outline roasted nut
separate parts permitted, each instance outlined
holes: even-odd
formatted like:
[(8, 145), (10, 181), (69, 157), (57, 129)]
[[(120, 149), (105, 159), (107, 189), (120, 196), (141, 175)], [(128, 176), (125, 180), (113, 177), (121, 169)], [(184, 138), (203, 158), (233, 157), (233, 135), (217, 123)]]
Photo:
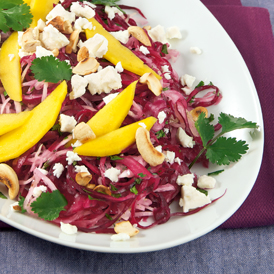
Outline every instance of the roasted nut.
[(85, 186), (87, 186), (91, 180), (92, 179), (92, 175), (87, 172), (78, 172), (75, 177), (75, 179), (78, 185)]
[(44, 29), (46, 25), (44, 21), (41, 19), (39, 19), (37, 23), (37, 30), (38, 28), (39, 32), (43, 32)]
[(88, 49), (84, 46), (80, 48), (77, 54), (77, 61), (79, 62), (83, 61), (88, 58), (89, 58), (89, 53)]
[(70, 38), (70, 42), (66, 47), (65, 51), (67, 54), (71, 54), (73, 52), (71, 51), (76, 52), (77, 48), (77, 46), (79, 38), (80, 30), (75, 30), (71, 33)]
[(148, 130), (142, 127), (139, 127), (136, 132), (136, 144), (139, 152), (144, 160), (151, 166), (156, 166), (160, 164), (162, 164), (165, 159), (165, 155), (154, 148), (150, 140), (150, 135)]
[(33, 31), (33, 28), (29, 28), (23, 33), (22, 38), (22, 49), (26, 52), (34, 52), (36, 51), (36, 47), (41, 45), (41, 42), (39, 40), (35, 39), (36, 33), (37, 32)]
[(111, 192), (109, 188), (103, 185), (97, 185), (93, 190), (98, 192), (103, 193), (107, 195), (111, 196)]
[(100, 64), (98, 62), (94, 57), (90, 57), (86, 59), (82, 61), (81, 61), (74, 67), (72, 71), (74, 74), (85, 75), (87, 75), (96, 72)]
[(57, 48), (53, 50), (52, 51), (52, 52), (55, 58), (56, 57), (59, 55), (59, 49)]
[(92, 190), (93, 189), (94, 189), (96, 185), (94, 184), (90, 184), (86, 185), (87, 188)]
[(147, 25), (149, 26), (144, 26), (143, 29), (147, 30), (151, 30), (151, 26)]
[(197, 121), (198, 118), (201, 113), (203, 112), (205, 113), (205, 117), (208, 117), (208, 112), (207, 108), (199, 106), (200, 107), (197, 107), (191, 110), (190, 113), (194, 121)]
[(1, 182), (7, 186), (9, 190), (9, 195), (10, 199), (15, 199), (19, 192), (19, 183), (17, 175), (15, 172), (9, 165), (3, 163), (1, 164), (0, 165), (0, 182)]
[(51, 24), (52, 25), (62, 33), (65, 34), (70, 34), (74, 31), (73, 30), (72, 26), (69, 20), (64, 20), (64, 18), (60, 16), (57, 16), (53, 18), (47, 25)]
[(96, 138), (96, 136), (92, 130), (89, 125), (83, 122), (81, 122), (74, 128), (73, 133), (74, 138), (78, 140), (82, 143), (84, 143), (88, 141)]
[(139, 233), (139, 230), (137, 228), (133, 227), (131, 223), (128, 221), (121, 221), (123, 222), (116, 223), (114, 227), (114, 231), (118, 234), (119, 233), (125, 233), (129, 235), (130, 237), (134, 236)]
[(149, 89), (157, 96), (159, 96), (161, 94), (162, 90), (162, 86), (160, 82), (157, 78), (153, 73), (146, 73), (139, 79), (140, 83), (147, 84)]
[(129, 34), (130, 34), (143, 44), (146, 46), (151, 46), (151, 43), (149, 38), (146, 32), (141, 27), (135, 26), (130, 26), (128, 29)]

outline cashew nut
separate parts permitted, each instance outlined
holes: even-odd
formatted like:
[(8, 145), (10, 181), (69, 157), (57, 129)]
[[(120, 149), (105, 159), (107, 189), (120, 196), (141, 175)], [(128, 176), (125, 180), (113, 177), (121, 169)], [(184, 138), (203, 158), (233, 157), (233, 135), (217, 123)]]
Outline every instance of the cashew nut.
[(16, 173), (15, 172), (9, 165), (3, 163), (1, 164), (0, 165), (0, 182), (1, 182), (7, 186), (9, 190), (9, 195), (10, 199), (15, 199), (19, 192), (19, 181)]
[(157, 78), (153, 73), (146, 73), (139, 79), (140, 83), (147, 84), (149, 89), (157, 96), (159, 96), (161, 94), (162, 90), (162, 86), (160, 82)]
[(75, 177), (75, 179), (78, 185), (85, 186), (87, 186), (91, 180), (92, 179), (92, 175), (87, 172), (78, 172)]
[(139, 152), (144, 160), (151, 166), (156, 166), (163, 163), (165, 159), (165, 155), (154, 148), (150, 140), (150, 135), (148, 130), (142, 127), (139, 127), (136, 132), (136, 144)]
[(137, 228), (133, 227), (131, 223), (128, 221), (121, 221), (123, 222), (116, 223), (114, 227), (114, 231), (118, 234), (119, 233), (125, 233), (129, 235), (130, 237), (134, 236), (139, 233), (139, 230)]
[(77, 60), (78, 62), (83, 61), (88, 58), (89, 58), (89, 52), (87, 48), (87, 47), (84, 46), (80, 48), (77, 54)]
[(147, 25), (149, 26), (144, 26), (143, 29), (147, 30), (151, 30), (151, 26)]
[(81, 122), (74, 128), (73, 133), (74, 138), (78, 140), (82, 143), (84, 143), (88, 141), (88, 140), (95, 139), (96, 137), (96, 136), (92, 130), (89, 125), (83, 122)]
[(55, 16), (48, 24), (48, 25), (50, 24), (52, 25), (62, 33), (66, 34), (70, 34), (74, 31), (73, 30), (72, 26), (69, 20), (64, 20), (64, 18), (60, 16)]
[(54, 48), (56, 49), (52, 50), (52, 52), (55, 58), (56, 57), (59, 55), (59, 49), (58, 48)]
[(86, 59), (82, 61), (81, 61), (74, 67), (72, 71), (74, 74), (85, 75), (87, 75), (96, 72), (100, 64), (98, 62), (94, 57), (90, 57)]
[(65, 51), (67, 54), (71, 54), (73, 52), (71, 51), (76, 52), (77, 50), (77, 46), (79, 38), (80, 30), (76, 29), (78, 30), (74, 30), (70, 35), (70, 42), (66, 47)]
[[(37, 35), (36, 30), (35, 32), (33, 28), (29, 28), (23, 33), (22, 38), (22, 47), (25, 52), (34, 52), (36, 51), (36, 47), (41, 45), (41, 42), (37, 39)], [(39, 32), (38, 29), (37, 31)]]
[(103, 193), (107, 195), (111, 196), (111, 190), (107, 187), (103, 185), (97, 185), (93, 190), (98, 192)]
[(135, 26), (130, 26), (128, 29), (129, 34), (130, 34), (143, 44), (146, 46), (151, 46), (151, 43), (149, 38), (145, 31), (141, 27)]
[(190, 113), (194, 121), (197, 121), (198, 118), (201, 113), (203, 112), (205, 113), (205, 117), (208, 117), (208, 112), (207, 108), (199, 106), (195, 108), (190, 111)]

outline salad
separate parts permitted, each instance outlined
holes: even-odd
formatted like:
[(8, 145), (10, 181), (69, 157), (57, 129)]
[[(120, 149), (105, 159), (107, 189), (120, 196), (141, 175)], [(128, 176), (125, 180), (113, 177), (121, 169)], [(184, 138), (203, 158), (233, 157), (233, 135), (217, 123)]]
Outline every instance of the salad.
[[(0, 133), (0, 181), (8, 186), (10, 198), (19, 200), (13, 207), (16, 211), (34, 216), (59, 225), (67, 233), (74, 233), (78, 231), (102, 233), (117, 233), (113, 239), (123, 240), (137, 234), (139, 229), (146, 229), (166, 222), (171, 218), (195, 213), (216, 200), (210, 200), (209, 189), (214, 187), (216, 181), (213, 176), (198, 176), (190, 170), (195, 162), (207, 167), (211, 162), (221, 166), (238, 161), (248, 149), (246, 142), (222, 136), (227, 132), (243, 128), (256, 128), (257, 124), (221, 112), (216, 123), (209, 110), (222, 100), (220, 89), (211, 82), (194, 85), (195, 77), (187, 74), (180, 76), (173, 70), (171, 63), (175, 61), (179, 53), (168, 44), (171, 39), (181, 39), (179, 28), (174, 26), (166, 30), (160, 26), (150, 26), (139, 8), (117, 5), (116, 1), (41, 1), (53, 4), (44, 16), (37, 12), (36, 1), (32, 0), (29, 6), (20, 1), (2, 6), (1, 14), (6, 18), (9, 10), (23, 14), (25, 19), (9, 25), (10, 19), (0, 26), (4, 34), (0, 54), (0, 78), (2, 83), (0, 89), (1, 126)], [(178, 203), (182, 209), (171, 214), (170, 203)], [(200, 48), (191, 48), (193, 54), (201, 54)], [(125, 10), (133, 10), (134, 14), (126, 14)]]

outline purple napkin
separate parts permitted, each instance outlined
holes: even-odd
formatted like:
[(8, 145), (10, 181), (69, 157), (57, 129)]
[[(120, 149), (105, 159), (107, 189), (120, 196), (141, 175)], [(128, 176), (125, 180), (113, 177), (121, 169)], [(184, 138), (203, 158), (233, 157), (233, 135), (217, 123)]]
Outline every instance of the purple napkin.
[[(270, 225), (274, 225), (274, 183), (272, 183), (274, 176), (274, 138), (272, 138), (273, 131), (272, 131), (274, 119), (273, 114), (274, 97), (272, 94), (274, 90), (274, 42), (268, 10), (262, 8), (248, 7), (241, 6), (240, 0), (201, 0), (209, 9), (226, 30), (240, 51), (250, 71), (258, 93), (262, 108), (264, 118), (265, 134), (265, 144), (264, 155), (261, 169), (256, 182), (250, 194), (244, 203), (234, 215), (219, 227), (224, 228), (231, 228), (252, 227)], [(0, 221), (0, 228), (9, 226)]]

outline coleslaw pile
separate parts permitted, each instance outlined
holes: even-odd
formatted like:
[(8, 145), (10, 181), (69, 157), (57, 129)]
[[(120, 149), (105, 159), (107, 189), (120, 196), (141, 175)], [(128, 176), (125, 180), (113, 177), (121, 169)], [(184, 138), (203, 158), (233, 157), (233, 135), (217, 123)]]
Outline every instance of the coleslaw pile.
[[(219, 89), (212, 84), (193, 87), (193, 77), (186, 75), (181, 77), (173, 70), (170, 60), (175, 61), (179, 53), (171, 48), (162, 27), (149, 28), (145, 29), (152, 46), (145, 46), (126, 31), (130, 26), (147, 25), (145, 17), (139, 9), (121, 5), (120, 9), (134, 11), (130, 16), (117, 8), (88, 2), (78, 2), (70, 0), (65, 0), (54, 7), (60, 10), (64, 9), (71, 14), (71, 6), (78, 4), (84, 11), (93, 10), (95, 19), (146, 64), (162, 77), (160, 81), (163, 89), (160, 95), (156, 96), (145, 84), (137, 83), (134, 100), (130, 110), (123, 122), (122, 127), (151, 116), (158, 119), (150, 131), (151, 142), (159, 151), (165, 154), (165, 162), (156, 166), (150, 166), (141, 156), (135, 143), (124, 150), (121, 154), (108, 157), (94, 157), (78, 155), (72, 151), (77, 144), (73, 141), (72, 130), (62, 132), (62, 124), (58, 118), (55, 125), (40, 141), (18, 158), (7, 162), (14, 170), (18, 176), (20, 185), (20, 193), (18, 197), (22, 209), (30, 215), (40, 217), (33, 211), (32, 204), (44, 193), (60, 190), (67, 203), (57, 218), (49, 221), (58, 225), (69, 224), (84, 232), (114, 233), (113, 225), (119, 221), (128, 221), (139, 228), (146, 229), (166, 222), (173, 216), (193, 214), (211, 202), (207, 195), (198, 190), (196, 175), (191, 172), (188, 166), (196, 157), (203, 147), (201, 139), (195, 126), (195, 121), (189, 111), (197, 107), (207, 107), (218, 104), (222, 98)], [(60, 114), (75, 120), (77, 124), (88, 121), (114, 97), (134, 81), (139, 80), (140, 76), (126, 70), (121, 66), (115, 66), (101, 56), (96, 58), (100, 65), (94, 74), (98, 73), (106, 68), (112, 67), (122, 80), (117, 88), (111, 88), (109, 92), (91, 93), (86, 83), (83, 94), (72, 98), (68, 95), (62, 105)], [(21, 51), (21, 61), (23, 98), (21, 103), (11, 100), (5, 93), (0, 94), (0, 113), (16, 113), (32, 109), (41, 103), (59, 84), (36, 80), (31, 70), (32, 63), (37, 57), (37, 52), (28, 54)], [(67, 54), (64, 46), (60, 48), (57, 58), (68, 63), (73, 68), (78, 64), (77, 55), (82, 43), (86, 42), (85, 28), (91, 28), (84, 13), (79, 12), (71, 23), (74, 30), (77, 26), (81, 31), (76, 51)], [(78, 172), (85, 172), (92, 175), (92, 179), (87, 186), (80, 186), (75, 179)], [(207, 202), (202, 204), (197, 208), (185, 202), (196, 195), (203, 195)], [(183, 146), (178, 137), (178, 130), (183, 130), (191, 141)], [(176, 213), (171, 213), (169, 205), (173, 202), (179, 203), (184, 208)], [(184, 184), (191, 184), (192, 192), (181, 198), (181, 189)], [(68, 93), (76, 93), (76, 84), (68, 80)], [(208, 168), (208, 161), (203, 153), (198, 161)], [(109, 189), (108, 193), (94, 190), (99, 184)], [(174, 35), (176, 39), (180, 39), (180, 34), (175, 29)], [(185, 178), (188, 183), (184, 183)]]

